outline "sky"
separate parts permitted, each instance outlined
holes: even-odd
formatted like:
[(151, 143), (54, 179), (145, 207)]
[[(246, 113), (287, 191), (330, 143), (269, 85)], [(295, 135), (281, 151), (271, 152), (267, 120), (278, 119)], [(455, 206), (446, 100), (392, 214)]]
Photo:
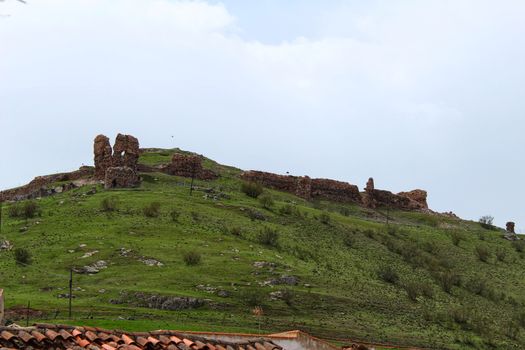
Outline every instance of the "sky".
[(242, 168), (337, 179), (364, 187), (368, 177), (374, 177), (376, 187), (397, 192), (419, 188), (427, 190), (429, 206), (438, 212), (451, 211), (464, 218), (476, 220), (483, 215), (493, 215), (498, 226), (515, 220), (518, 231), (525, 232), (524, 188), (525, 166), (521, 155), (525, 145), (525, 1), (431, 0), (422, 1), (264, 0), (187, 1), (155, 0), (28, 0), (25, 5), (15, 0), (0, 1), (0, 150), (0, 190), (21, 185), (38, 175), (73, 170), (84, 164), (93, 164), (92, 141), (98, 133), (114, 138), (119, 132), (138, 136), (142, 147), (178, 147), (203, 154), (222, 163)]

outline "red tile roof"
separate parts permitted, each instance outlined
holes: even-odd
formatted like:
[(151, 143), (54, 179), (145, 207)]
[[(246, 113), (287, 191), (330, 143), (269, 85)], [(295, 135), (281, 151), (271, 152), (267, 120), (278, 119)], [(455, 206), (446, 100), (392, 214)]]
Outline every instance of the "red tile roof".
[(78, 327), (58, 325), (39, 324), (33, 327), (27, 328), (0, 327), (0, 350), (41, 350), (45, 349), (62, 350), (81, 350), (85, 349), (94, 350), (286, 350), (269, 340), (261, 338), (256, 340), (239, 343), (231, 343), (195, 336), (184, 336), (179, 333), (170, 331), (137, 332), (133, 333), (121, 331), (112, 331), (91, 327)]

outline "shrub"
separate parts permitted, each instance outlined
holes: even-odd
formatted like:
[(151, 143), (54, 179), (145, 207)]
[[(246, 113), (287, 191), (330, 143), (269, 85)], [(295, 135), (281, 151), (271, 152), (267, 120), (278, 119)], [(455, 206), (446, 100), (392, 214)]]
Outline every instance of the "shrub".
[(263, 229), (259, 231), (257, 238), (258, 242), (264, 245), (275, 247), (279, 244), (278, 243), (279, 235), (277, 231), (273, 229), (268, 227), (264, 227)]
[(437, 277), (438, 281), (443, 290), (447, 293), (451, 294), (453, 286), (460, 286), (461, 284), (461, 277), (457, 274), (453, 272), (449, 271), (448, 271), (440, 273)]
[(195, 211), (191, 211), (190, 213), (191, 217), (194, 222), (199, 222), (201, 221), (201, 217), (199, 213)]
[(256, 210), (254, 210), (250, 208), (249, 207), (246, 211), (247, 214), (249, 218), (253, 221), (258, 220), (262, 221), (266, 220), (266, 218), (264, 214)]
[(118, 208), (118, 201), (117, 197), (115, 197), (111, 196), (113, 197), (108, 197), (104, 198), (101, 202), (101, 210), (104, 212), (112, 212), (117, 210)]
[(262, 193), (263, 192), (263, 188), (259, 183), (253, 182), (243, 182), (241, 186), (241, 191), (250, 197), (255, 198), (259, 197)]
[(201, 254), (197, 252), (193, 251), (191, 251), (184, 254), (183, 259), (184, 261), (187, 266), (192, 266), (200, 264), (201, 260)]
[(28, 201), (24, 203), (23, 208), (23, 217), (26, 219), (32, 218), (36, 216), (39, 212), (39, 208), (37, 203), (33, 201)]
[(512, 244), (515, 250), (519, 253), (521, 253), (525, 251), (525, 241), (521, 240), (516, 240), (518, 241), (513, 241)]
[(379, 278), (385, 282), (393, 284), (395, 284), (399, 281), (399, 277), (397, 273), (391, 266), (387, 265), (382, 267), (378, 270), (378, 274)]
[(279, 209), (279, 213), (282, 215), (291, 215), (293, 211), (293, 206), (289, 204), (287, 204), (285, 205), (280, 207)]
[(173, 208), (170, 212), (170, 216), (173, 222), (178, 222), (178, 220), (180, 216), (180, 212), (178, 210), (174, 209)]
[(237, 226), (234, 226), (230, 228), (230, 233), (235, 236), (241, 236), (242, 232), (242, 231), (241, 227)]
[(350, 212), (351, 213), (349, 208), (345, 207), (340, 207), (339, 210), (340, 214), (344, 216), (350, 216)]
[(484, 262), (488, 262), (488, 261), (490, 257), (490, 253), (489, 249), (485, 246), (481, 245), (477, 245), (475, 249), (475, 252), (480, 261)]
[(450, 234), (450, 235), (452, 242), (455, 246), (459, 246), (460, 242), (464, 239), (464, 237), (462, 233), (458, 231), (452, 231)]
[(8, 216), (12, 218), (21, 218), (28, 219), (33, 218), (39, 214), (39, 208), (37, 203), (33, 201), (27, 201), (22, 204), (16, 203), (10, 206), (8, 210)]
[(295, 293), (290, 289), (286, 289), (281, 292), (281, 298), (285, 303), (287, 305), (291, 307), (294, 301), (295, 297)]
[(253, 307), (260, 306), (263, 304), (264, 300), (264, 296), (262, 292), (258, 290), (246, 290), (242, 293), (241, 298), (247, 306)]
[(410, 300), (415, 301), (417, 301), (417, 297), (424, 296), (432, 299), (433, 295), (433, 289), (431, 284), (429, 283), (414, 281), (410, 281), (404, 285), (404, 289), (405, 289)]
[(161, 204), (158, 202), (153, 202), (143, 208), (143, 213), (146, 217), (155, 218), (153, 217), (158, 217), (160, 214), (160, 210)]
[(329, 213), (325, 212), (324, 212), (320, 214), (319, 219), (320, 222), (326, 225), (330, 224), (331, 220), (331, 217)]
[(274, 202), (273, 197), (269, 194), (264, 194), (259, 197), (259, 201), (263, 208), (268, 209), (266, 210), (271, 210), (272, 206), (273, 208)]
[(506, 258), (507, 252), (504, 248), (498, 248), (496, 251), (496, 257), (498, 261), (503, 262), (504, 262)]
[(15, 261), (17, 264), (25, 266), (31, 264), (31, 254), (27, 249), (23, 248), (16, 248), (14, 251), (14, 255)]
[(494, 217), (493, 217), (489, 215), (484, 215), (486, 216), (482, 216), (479, 220), (480, 225), (484, 228), (489, 230), (494, 229), (493, 223)]
[(436, 242), (432, 241), (426, 241), (422, 246), (423, 249), (430, 254), (435, 254), (439, 251), (439, 247)]
[(348, 233), (347, 233), (343, 239), (344, 244), (349, 248), (352, 248), (354, 246), (355, 242), (355, 238), (352, 234)]
[(465, 288), (470, 292), (477, 295), (484, 296), (486, 295), (487, 288), (487, 284), (486, 280), (479, 278), (472, 278), (466, 283)]

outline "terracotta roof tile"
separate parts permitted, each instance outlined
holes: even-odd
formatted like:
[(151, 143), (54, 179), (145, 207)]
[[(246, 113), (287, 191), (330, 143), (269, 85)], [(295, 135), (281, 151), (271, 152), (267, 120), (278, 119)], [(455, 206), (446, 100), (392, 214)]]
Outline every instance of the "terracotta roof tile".
[(286, 350), (266, 339), (235, 343), (221, 341), (195, 335), (186, 336), (172, 331), (139, 332), (135, 333), (120, 331), (111, 331), (93, 327), (79, 327), (44, 324), (39, 324), (29, 328), (18, 328), (0, 327), (0, 350), (17, 350), (24, 349), (45, 350), (49, 349), (64, 350), (185, 350)]

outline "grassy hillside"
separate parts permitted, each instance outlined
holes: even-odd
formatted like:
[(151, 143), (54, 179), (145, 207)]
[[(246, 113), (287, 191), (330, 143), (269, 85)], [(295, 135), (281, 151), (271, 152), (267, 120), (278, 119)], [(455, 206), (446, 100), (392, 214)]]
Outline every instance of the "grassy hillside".
[[(36, 201), (40, 213), (33, 218), (9, 217), (13, 204), (4, 205), (0, 242), (6, 238), (17, 248), (24, 247), (33, 258), (28, 265), (16, 264), (13, 251), (0, 251), (0, 288), (5, 288), (8, 307), (31, 304), (31, 308), (42, 311), (40, 316), (32, 316), (31, 322), (42, 321), (93, 325), (131, 330), (168, 329), (262, 332), (302, 329), (324, 338), (349, 338), (443, 349), (490, 349), (521, 348), (525, 345), (524, 280), (525, 263), (523, 245), (501, 239), (501, 231), (484, 229), (477, 223), (420, 213), (389, 211), (389, 225), (384, 210), (373, 211), (356, 206), (324, 202), (308, 202), (292, 195), (265, 189), (264, 201), (249, 197), (240, 191), (239, 170), (207, 160), (204, 165), (219, 172), (221, 178), (212, 182), (195, 181), (197, 188), (190, 197), (189, 179), (159, 174), (144, 174), (141, 188), (105, 191), (99, 186), (95, 194), (89, 194), (91, 185)], [(205, 304), (197, 308), (171, 311), (146, 307), (147, 302), (172, 296), (196, 298)], [(73, 320), (67, 320), (67, 299), (56, 296), (68, 293), (69, 267), (81, 268), (102, 260), (108, 264), (94, 275), (74, 273)], [(140, 162), (151, 165), (167, 162), (174, 151), (159, 151), (143, 154)], [(259, 304), (265, 315), (256, 318), (251, 311)], [(164, 265), (147, 266), (148, 259), (153, 259)]]

